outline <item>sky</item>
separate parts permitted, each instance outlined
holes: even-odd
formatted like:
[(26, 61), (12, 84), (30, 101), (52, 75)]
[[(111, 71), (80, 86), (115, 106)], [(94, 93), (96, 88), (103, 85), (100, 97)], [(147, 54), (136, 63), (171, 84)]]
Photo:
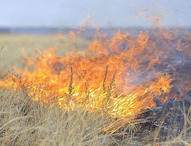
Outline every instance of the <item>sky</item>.
[(0, 27), (80, 27), (84, 25), (90, 25), (90, 21), (93, 22), (94, 26), (101, 27), (149, 27), (155, 24), (156, 20), (160, 20), (159, 25), (164, 26), (180, 26), (191, 27), (191, 0), (0, 0)]

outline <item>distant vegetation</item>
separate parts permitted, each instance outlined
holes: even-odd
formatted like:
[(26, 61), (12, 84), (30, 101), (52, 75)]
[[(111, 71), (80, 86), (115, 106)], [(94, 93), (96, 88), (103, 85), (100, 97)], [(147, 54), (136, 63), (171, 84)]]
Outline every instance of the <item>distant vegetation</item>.
[[(80, 28), (76, 29), (67, 27), (30, 27), (15, 27), (11, 28), (5, 27), (0, 27), (0, 33), (18, 34), (32, 34), (39, 35), (54, 34), (61, 33), (65, 35), (66, 35), (72, 30), (80, 30)], [(108, 37), (110, 37), (118, 31), (120, 30), (125, 33), (126, 32), (130, 33), (131, 34), (139, 34), (140, 31), (147, 31), (149, 32), (153, 30), (153, 28), (135, 27), (121, 28), (123, 27), (107, 27), (103, 28), (100, 28), (100, 29), (103, 33), (107, 34)], [(90, 40), (91, 39), (93, 39), (96, 29), (94, 28), (88, 28), (88, 27), (84, 30), (86, 31), (80, 31), (80, 36)], [(168, 29), (177, 30), (181, 35), (181, 32), (186, 30), (189, 32), (191, 32), (191, 28), (186, 28), (183, 27), (179, 28), (163, 28), (163, 30)]]

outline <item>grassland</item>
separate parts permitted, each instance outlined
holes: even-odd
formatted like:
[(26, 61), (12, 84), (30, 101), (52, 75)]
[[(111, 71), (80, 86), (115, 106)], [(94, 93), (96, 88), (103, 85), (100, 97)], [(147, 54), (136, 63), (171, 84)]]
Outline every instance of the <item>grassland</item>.
[(18, 35), (0, 34), (0, 49), (1, 47), (0, 54), (0, 62), (1, 60), (0, 69), (2, 71), (11, 71), (12, 67), (15, 66), (19, 69), (23, 69), (24, 67), (23, 61), (24, 57), (28, 56), (29, 57), (33, 56), (36, 54), (37, 50), (42, 51), (46, 49), (50, 49), (53, 48), (57, 49), (57, 53), (60, 57), (61, 56), (65, 55), (66, 52), (71, 51), (76, 51), (81, 50), (86, 48), (90, 42), (90, 41), (80, 38), (68, 36), (56, 35), (36, 36), (35, 35), (31, 36), (23, 35)]
[[(21, 91), (14, 93), (6, 89), (0, 89), (0, 145), (68, 145), (66, 146), (75, 145), (160, 145), (190, 145), (191, 139), (191, 108), (183, 102), (176, 102), (169, 108), (169, 104), (163, 105), (167, 108), (159, 108), (150, 112), (145, 113), (146, 117), (142, 116), (140, 119), (128, 124), (112, 135), (108, 132), (103, 132), (102, 129), (112, 123), (115, 119), (108, 118), (106, 115), (100, 116), (98, 112), (90, 113), (83, 109), (75, 109), (77, 111), (67, 112), (57, 107), (52, 108), (48, 105), (44, 106), (37, 103), (28, 98), (27, 94)], [(66, 51), (76, 51), (84, 49), (89, 45), (90, 41), (80, 38), (68, 36), (37, 36), (15, 35), (8, 35), (4, 34), (0, 36), (0, 60), (0, 74), (2, 79), (8, 72), (12, 72), (13, 65), (20, 69), (24, 68), (23, 58), (26, 56), (31, 56), (35, 55), (36, 50), (42, 50), (50, 48), (57, 48), (57, 53), (61, 56), (65, 55)]]

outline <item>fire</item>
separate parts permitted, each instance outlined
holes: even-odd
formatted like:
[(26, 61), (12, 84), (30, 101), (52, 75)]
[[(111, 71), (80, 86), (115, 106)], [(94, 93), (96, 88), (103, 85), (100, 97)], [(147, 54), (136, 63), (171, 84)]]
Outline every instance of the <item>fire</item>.
[(181, 39), (172, 38), (175, 36), (162, 31), (154, 40), (154, 36), (150, 38), (148, 33), (141, 32), (138, 36), (133, 38), (127, 33), (125, 34), (119, 31), (113, 38), (109, 39), (103, 38), (94, 40), (87, 50), (79, 52), (70, 52), (64, 57), (58, 57), (54, 48), (41, 52), (34, 58), (28, 59), (28, 67), (24, 70), (18, 70), (16, 74), (12, 74), (0, 81), (0, 86), (16, 91), (21, 89), (28, 94), (29, 97), (36, 101), (46, 104), (51, 103), (52, 106), (58, 106), (67, 110), (75, 110), (75, 108), (85, 107), (90, 112), (97, 111), (101, 113), (105, 113), (114, 118), (119, 118), (116, 122), (104, 129), (105, 130), (112, 130), (114, 132), (124, 125), (128, 119), (136, 118), (136, 116), (149, 108), (154, 108), (156, 105), (154, 99), (158, 99), (163, 103), (172, 98), (175, 98), (175, 95), (170, 93), (173, 87), (173, 76), (177, 73), (174, 69), (173, 63), (178, 60), (176, 55), (178, 52), (180, 61), (185, 56), (190, 59), (190, 54), (189, 46), (181, 42)]

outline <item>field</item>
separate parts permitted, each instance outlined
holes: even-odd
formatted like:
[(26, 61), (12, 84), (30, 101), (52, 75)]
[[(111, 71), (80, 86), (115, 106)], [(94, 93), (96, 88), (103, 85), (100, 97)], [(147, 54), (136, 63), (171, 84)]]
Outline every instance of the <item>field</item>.
[(0, 36), (1, 52), (0, 56), (1, 64), (0, 68), (2, 72), (3, 71), (7, 70), (11, 71), (14, 65), (15, 66), (20, 69), (24, 68), (22, 60), (27, 56), (27, 57), (34, 56), (37, 51), (37, 50), (42, 51), (46, 49), (57, 48), (57, 53), (61, 56), (65, 55), (66, 51), (74, 51), (86, 48), (90, 42), (84, 39), (67, 36), (62, 36), (56, 35), (38, 36), (33, 35), (29, 36), (25, 35), (17, 35), (1, 34)]
[[(28, 94), (21, 90), (14, 92), (4, 88), (0, 88), (0, 145), (68, 145), (66, 146), (75, 145), (191, 145), (191, 107), (188, 100), (172, 102), (174, 100), (171, 100), (163, 105), (143, 112), (138, 119), (130, 122), (112, 134), (108, 131), (103, 131), (104, 128), (116, 121), (116, 119), (110, 117), (106, 114), (99, 115), (99, 112), (89, 112), (82, 107), (78, 108), (74, 111), (67, 111), (58, 107), (52, 107), (50, 103), (43, 105), (33, 100), (28, 97)], [(60, 57), (65, 56), (65, 52), (72, 51), (77, 52), (87, 48), (92, 41), (77, 37), (59, 35), (40, 36), (0, 34), (0, 78), (3, 79), (9, 73), (15, 74), (14, 68), (22, 70), (26, 67), (25, 61), (27, 61), (27, 57), (33, 57), (37, 53), (46, 49), (55, 48), (57, 53)]]

